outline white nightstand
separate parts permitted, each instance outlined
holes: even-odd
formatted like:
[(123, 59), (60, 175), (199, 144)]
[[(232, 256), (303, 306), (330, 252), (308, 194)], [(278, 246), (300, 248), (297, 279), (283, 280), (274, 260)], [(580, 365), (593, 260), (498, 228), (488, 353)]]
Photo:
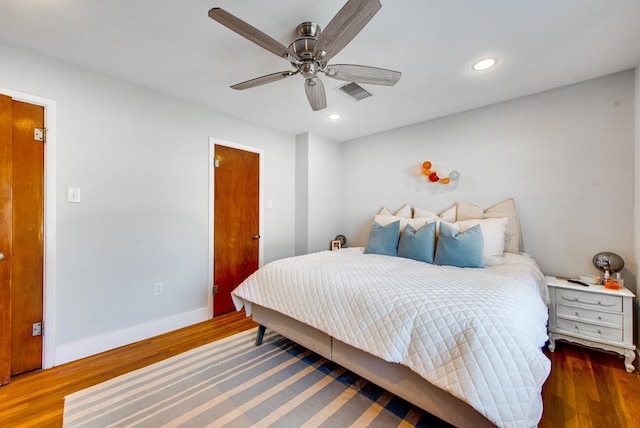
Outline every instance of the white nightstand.
[(610, 290), (601, 285), (584, 286), (567, 282), (548, 275), (546, 279), (549, 289), (551, 301), (549, 320), (549, 350), (554, 353), (556, 340), (560, 339), (590, 347), (617, 352), (625, 357), (625, 367), (628, 372), (634, 372), (635, 347), (633, 340), (633, 302), (635, 295), (625, 287), (619, 290)]

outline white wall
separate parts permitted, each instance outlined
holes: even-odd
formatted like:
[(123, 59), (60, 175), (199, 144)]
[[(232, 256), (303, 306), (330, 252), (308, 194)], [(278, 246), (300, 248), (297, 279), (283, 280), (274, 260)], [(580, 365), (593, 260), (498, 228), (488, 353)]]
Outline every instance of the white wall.
[(329, 249), (331, 240), (341, 233), (340, 209), (341, 199), (341, 143), (314, 134), (310, 134), (309, 159), (309, 252), (314, 252)]
[(637, 278), (640, 274), (640, 263), (638, 263), (638, 258), (640, 255), (640, 194), (640, 67), (635, 68), (635, 86), (634, 91), (635, 95), (634, 126), (634, 144), (635, 178), (634, 205), (634, 220), (635, 218), (634, 229), (635, 247), (634, 258), (636, 266), (635, 274)]
[(309, 233), (308, 235), (309, 224), (309, 134), (305, 133), (296, 136), (295, 173), (295, 193), (296, 197), (295, 202), (296, 207), (295, 220), (295, 255), (307, 254), (309, 251)]
[[(633, 273), (637, 279), (640, 275), (640, 263), (637, 262), (640, 255), (640, 160), (640, 66), (635, 69), (635, 88), (634, 132), (634, 167), (635, 174), (634, 207), (634, 259), (635, 267)], [(636, 297), (636, 346), (640, 346), (640, 315), (640, 297), (638, 294), (637, 280), (635, 289)]]
[[(266, 262), (294, 254), (294, 171), (295, 141), (294, 136), (255, 126), (241, 120), (86, 70), (0, 45), (0, 87), (55, 100), (57, 107), (56, 178), (57, 203), (55, 233), (56, 278), (48, 278), (48, 285), (55, 287), (55, 310), (45, 333), (55, 336), (56, 364), (116, 346), (191, 322), (207, 316), (208, 278), (209, 136), (265, 150), (264, 197), (273, 201), (273, 208), (265, 211), (263, 236)], [(66, 186), (80, 186), (82, 202), (74, 205), (66, 202)], [(154, 296), (155, 282), (164, 282), (164, 295)]]
[(296, 254), (302, 254), (330, 249), (330, 241), (340, 234), (341, 174), (341, 143), (313, 134), (306, 133), (296, 136)]
[[(633, 225), (634, 187), (634, 71), (630, 70), (601, 78), (363, 138), (342, 143), (342, 228), (353, 244), (364, 245), (373, 214), (384, 204), (393, 210), (406, 203), (434, 210), (442, 210), (457, 202), (475, 203), (485, 208), (513, 196), (519, 211), (523, 232), (524, 250), (536, 258), (544, 272), (549, 274), (576, 275), (580, 273), (597, 272), (590, 262), (594, 253), (606, 250), (618, 253), (626, 260), (630, 276), (635, 272)], [(428, 185), (411, 176), (411, 168), (427, 159), (446, 168), (459, 170), (462, 175), (458, 187), (453, 190), (440, 185)]]

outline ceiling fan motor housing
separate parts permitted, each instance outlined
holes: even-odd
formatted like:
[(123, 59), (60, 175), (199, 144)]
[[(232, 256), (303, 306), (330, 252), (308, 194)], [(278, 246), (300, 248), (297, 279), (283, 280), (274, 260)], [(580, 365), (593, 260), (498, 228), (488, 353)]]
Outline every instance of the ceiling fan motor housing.
[(296, 39), (289, 47), (289, 50), (293, 55), (294, 58), (300, 58), (300, 60), (309, 60), (313, 59), (313, 50), (318, 38), (307, 36)]
[(324, 67), (314, 55), (314, 48), (321, 32), (321, 28), (318, 24), (311, 22), (304, 22), (298, 25), (297, 30), (301, 37), (297, 39), (289, 45), (289, 50), (293, 59), (290, 61), (293, 66), (299, 70), (301, 74), (305, 79), (309, 79), (315, 77), (319, 71)]
[(297, 32), (303, 37), (311, 37), (318, 38), (321, 32), (321, 27), (317, 24), (313, 22), (303, 22), (297, 26)]

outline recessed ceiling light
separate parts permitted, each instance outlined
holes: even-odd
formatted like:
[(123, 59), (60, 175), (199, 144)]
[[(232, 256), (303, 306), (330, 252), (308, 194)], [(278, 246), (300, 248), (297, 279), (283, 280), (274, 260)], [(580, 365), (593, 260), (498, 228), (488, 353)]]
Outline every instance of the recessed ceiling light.
[(496, 64), (497, 60), (494, 58), (488, 58), (477, 61), (473, 66), (474, 71), (481, 71), (486, 70), (492, 67)]
[(337, 113), (332, 113), (326, 116), (330, 120), (335, 121), (340, 119), (341, 117), (341, 115)]

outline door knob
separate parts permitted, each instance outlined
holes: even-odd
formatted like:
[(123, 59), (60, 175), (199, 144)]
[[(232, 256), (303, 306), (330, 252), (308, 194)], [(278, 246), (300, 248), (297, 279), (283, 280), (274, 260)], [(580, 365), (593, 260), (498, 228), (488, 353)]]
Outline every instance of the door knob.
[(256, 234), (251, 237), (255, 240), (256, 240), (260, 239), (260, 235)]
[(3, 253), (0, 253), (0, 260), (3, 260), (5, 257)]

